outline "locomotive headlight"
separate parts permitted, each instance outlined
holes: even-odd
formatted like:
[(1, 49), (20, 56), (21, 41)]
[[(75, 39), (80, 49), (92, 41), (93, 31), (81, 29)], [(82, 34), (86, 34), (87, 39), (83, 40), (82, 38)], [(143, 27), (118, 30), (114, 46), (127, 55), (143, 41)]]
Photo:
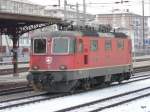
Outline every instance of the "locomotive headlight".
[(67, 66), (65, 65), (60, 65), (59, 68), (61, 70), (66, 70), (67, 68)]
[(38, 70), (39, 68), (39, 67), (35, 65), (33, 66), (32, 67), (33, 70)]

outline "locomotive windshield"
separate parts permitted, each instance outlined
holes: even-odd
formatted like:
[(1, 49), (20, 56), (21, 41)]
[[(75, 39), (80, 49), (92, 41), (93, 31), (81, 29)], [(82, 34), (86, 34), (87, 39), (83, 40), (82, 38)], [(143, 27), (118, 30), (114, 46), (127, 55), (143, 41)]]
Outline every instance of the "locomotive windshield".
[(34, 53), (39, 54), (47, 53), (46, 52), (46, 39), (34, 39), (34, 44), (33, 49)]
[(55, 54), (67, 54), (75, 52), (74, 51), (75, 45), (74, 40), (67, 38), (54, 38), (53, 41), (53, 47), (52, 52)]

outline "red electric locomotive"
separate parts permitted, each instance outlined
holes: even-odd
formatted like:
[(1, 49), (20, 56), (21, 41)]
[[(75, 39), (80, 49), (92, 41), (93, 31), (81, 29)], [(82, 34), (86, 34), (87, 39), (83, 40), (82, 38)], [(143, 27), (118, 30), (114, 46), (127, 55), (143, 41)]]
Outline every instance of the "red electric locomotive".
[(32, 35), (32, 47), (30, 61), (30, 72), (27, 78), (36, 88), (47, 91), (52, 92), (68, 92), (73, 90), (79, 87), (88, 88), (95, 85), (108, 84), (112, 82), (116, 81), (120, 82), (124, 80), (128, 80), (130, 78), (132, 70), (132, 62), (131, 45), (131, 41), (129, 37), (122, 33), (102, 33), (94, 31), (86, 32), (88, 31), (56, 31), (54, 32), (44, 32), (36, 33)]

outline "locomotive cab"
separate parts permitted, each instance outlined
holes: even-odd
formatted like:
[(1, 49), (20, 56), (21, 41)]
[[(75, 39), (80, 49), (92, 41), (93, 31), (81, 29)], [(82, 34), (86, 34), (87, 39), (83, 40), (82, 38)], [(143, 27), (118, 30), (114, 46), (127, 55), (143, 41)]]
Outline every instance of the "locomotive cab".
[[(69, 57), (73, 59), (73, 56), (75, 52), (75, 39), (67, 37), (53, 37), (51, 38), (40, 38), (42, 39), (37, 38), (33, 38), (32, 41), (32, 49), (31, 58), (32, 56), (30, 63), (30, 70), (48, 70), (46, 71), (55, 70), (67, 69), (69, 67), (73, 67), (73, 63), (69, 63), (73, 61), (66, 61), (70, 58)], [(63, 59), (61, 58), (64, 57)], [(34, 69), (37, 68), (39, 69)], [(72, 66), (69, 66), (70, 65)]]
[[(32, 51), (30, 57), (30, 72), (27, 78), (30, 83), (32, 83), (33, 87), (37, 89), (48, 90), (51, 92), (56, 92), (58, 91), (54, 89), (58, 87), (57, 82), (61, 82), (59, 87), (59, 91), (64, 91), (62, 92), (69, 91), (71, 87), (72, 88), (74, 81), (71, 81), (69, 85), (64, 84), (64, 81), (67, 80), (66, 72), (68, 74), (70, 73), (65, 71), (67, 71), (74, 68), (75, 66), (74, 61), (75, 59), (74, 54), (75, 56), (76, 40), (74, 37), (63, 36), (65, 37), (53, 36), (52, 37), (42, 38), (38, 37), (32, 38)], [(48, 81), (49, 83), (49, 84), (47, 83)]]

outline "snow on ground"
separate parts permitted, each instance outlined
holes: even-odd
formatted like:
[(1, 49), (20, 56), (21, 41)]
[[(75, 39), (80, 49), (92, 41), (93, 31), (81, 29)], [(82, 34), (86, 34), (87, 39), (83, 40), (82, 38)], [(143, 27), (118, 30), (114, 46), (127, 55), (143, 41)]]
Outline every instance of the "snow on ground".
[[(117, 94), (129, 91), (134, 90), (141, 88), (148, 87), (150, 83), (150, 79), (146, 79), (148, 80), (140, 81), (136, 82), (123, 85), (122, 85), (111, 87), (106, 88), (89, 92), (82, 93), (80, 94), (72, 95), (64, 97), (52, 99), (51, 100), (43, 101), (36, 103), (31, 104), (17, 107), (3, 110), (0, 110), (0, 112), (51, 112), (62, 109), (72, 106), (78, 105), (81, 104), (88, 102), (94, 101), (100, 99), (115, 95), (116, 94)], [(126, 105), (127, 105), (121, 106), (126, 108), (121, 108), (120, 106), (120, 110), (112, 111), (113, 112), (122, 112), (122, 109), (127, 109), (123, 112), (130, 112), (126, 110), (128, 110), (128, 106), (130, 108), (133, 108), (129, 106), (130, 104)], [(138, 112), (138, 111), (135, 111), (132, 109), (131, 112)], [(111, 110), (118, 109), (116, 108), (115, 108)], [(140, 102), (139, 104), (139, 109), (140, 107)], [(148, 104), (145, 105), (148, 106)], [(142, 112), (143, 111), (139, 111), (140, 112)], [(105, 111), (108, 112), (110, 111)], [(146, 112), (148, 112), (147, 110)], [(147, 100), (148, 102), (148, 99)], [(150, 106), (149, 107), (150, 109)]]
[(133, 101), (129, 103), (128, 103), (118, 106), (111, 108), (106, 109), (100, 112), (150, 112), (150, 97), (147, 97)]

